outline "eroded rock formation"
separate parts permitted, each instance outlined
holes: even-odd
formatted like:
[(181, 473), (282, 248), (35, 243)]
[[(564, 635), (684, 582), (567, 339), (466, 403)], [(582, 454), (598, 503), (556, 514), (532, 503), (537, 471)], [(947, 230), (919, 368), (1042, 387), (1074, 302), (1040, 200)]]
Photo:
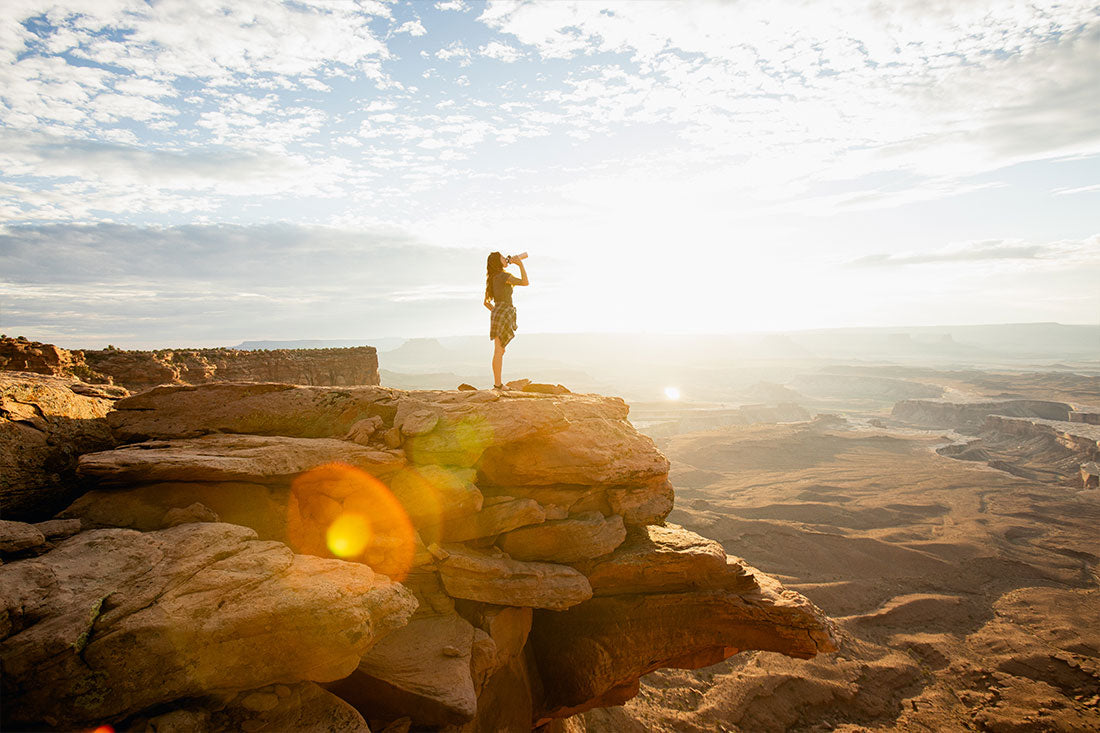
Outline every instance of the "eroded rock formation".
[(135, 391), (163, 384), (201, 384), (213, 381), (275, 381), (311, 385), (354, 385), (379, 383), (377, 352), (373, 346), (318, 349), (241, 350), (226, 348), (192, 349), (168, 349), (152, 351), (106, 350), (85, 350), (82, 357), (90, 370), (111, 378), (114, 382)]
[(0, 370), (30, 372), (55, 376), (76, 377), (90, 383), (119, 385), (135, 392), (163, 384), (203, 384), (215, 381), (283, 382), (310, 385), (379, 385), (377, 350), (369, 346), (341, 348), (257, 350), (244, 350), (228, 348), (133, 350), (111, 348), (99, 350), (67, 350), (54, 345), (17, 338), (2, 337), (0, 341)]
[[(82, 577), (64, 603), (76, 603), (56, 638), (85, 635), (80, 652), (104, 664), (165, 646), (163, 639), (186, 638), (216, 656), (258, 643), (288, 659), (264, 659), (245, 672), (247, 653), (218, 669), (205, 668), (206, 656), (147, 672), (157, 691), (121, 686), (117, 701), (94, 712), (55, 664), (41, 664), (29, 621), (3, 641), (29, 660), (12, 679), (15, 720), (46, 720), (45, 691), (54, 688), (66, 721), (101, 719), (135, 727), (158, 715), (199, 726), (238, 723), (265, 706), (289, 720), (316, 710), (347, 711), (309, 683), (322, 682), (374, 726), (408, 718), (413, 724), (465, 731), (520, 730), (585, 709), (622, 702), (637, 691), (638, 677), (661, 666), (698, 668), (746, 649), (768, 649), (803, 658), (835, 648), (830, 623), (811, 603), (722, 550), (721, 546), (663, 521), (674, 503), (667, 460), (629, 424), (623, 401), (599, 396), (505, 391), (404, 392), (370, 385), (339, 389), (275, 383), (161, 387), (120, 401), (106, 419), (126, 446), (82, 456), (78, 472), (95, 487), (61, 514), (87, 529), (35, 559), (18, 555), (51, 546), (42, 530), (8, 528), (17, 557), (0, 570), (47, 589), (64, 587), (103, 549), (111, 555), (105, 580)], [(332, 620), (320, 630), (300, 627), (311, 612)], [(5, 597), (9, 617), (27, 604)], [(217, 632), (213, 644), (193, 638), (200, 631)], [(354, 597), (362, 599), (361, 617), (350, 613)], [(197, 678), (172, 671), (205, 669)], [(292, 585), (294, 598), (279, 598)]]
[(30, 520), (46, 519), (72, 501), (77, 490), (75, 472), (80, 453), (103, 450), (116, 444), (105, 418), (117, 395), (71, 378), (28, 373), (0, 371), (0, 505), (5, 519)]
[(1072, 409), (1069, 404), (1055, 401), (1020, 399), (973, 402), (956, 402), (938, 399), (910, 399), (898, 402), (892, 409), (892, 416), (896, 419), (919, 426), (939, 428), (952, 428), (967, 432), (975, 432), (981, 429), (990, 415), (1056, 420), (1068, 420)]

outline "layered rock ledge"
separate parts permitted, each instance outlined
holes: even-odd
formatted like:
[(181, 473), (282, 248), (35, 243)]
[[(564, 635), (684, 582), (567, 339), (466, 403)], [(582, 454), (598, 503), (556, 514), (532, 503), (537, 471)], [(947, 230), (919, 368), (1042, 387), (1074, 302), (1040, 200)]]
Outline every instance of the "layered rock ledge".
[[(108, 641), (118, 637), (111, 609), (157, 598), (148, 627), (167, 640), (196, 628), (217, 629), (226, 643), (280, 625), (280, 612), (294, 618), (300, 603), (325, 603), (335, 631), (326, 632), (324, 659), (284, 670), (288, 660), (264, 662), (230, 687), (213, 669), (194, 680), (173, 677), (172, 667), (147, 672), (156, 696), (125, 688), (118, 703), (92, 705), (62, 668), (53, 679), (29, 662), (4, 703), (21, 720), (44, 720), (42, 696), (54, 689), (70, 721), (109, 721), (127, 730), (161, 715), (201, 722), (242, 720), (242, 706), (279, 703), (272, 684), (294, 692), (283, 697), (338, 712), (346, 702), (373, 727), (408, 719), (413, 725), (455, 731), (523, 730), (594, 707), (621, 703), (637, 692), (639, 677), (659, 667), (704, 667), (745, 649), (766, 649), (801, 658), (836, 649), (831, 624), (815, 606), (706, 539), (664, 521), (674, 503), (667, 462), (650, 439), (631, 427), (623, 400), (592, 395), (465, 391), (407, 392), (375, 386), (333, 388), (264, 383), (161, 387), (121, 400), (105, 418), (122, 446), (81, 456), (78, 473), (91, 489), (60, 515), (86, 530), (43, 554), (34, 529), (10, 528), (14, 557), (0, 571), (50, 581), (89, 563), (94, 547), (115, 548), (132, 566), (162, 566), (166, 555), (202, 569), (180, 593), (172, 582), (119, 580), (83, 593), (69, 625), (86, 635), (80, 649), (104, 650), (96, 659), (118, 659)], [(361, 600), (370, 624), (340, 617), (347, 600), (315, 590), (264, 608), (251, 599), (257, 591), (246, 567), (263, 589), (298, 566), (322, 580), (352, 574), (333, 584)], [(303, 662), (295, 641), (269, 629), (269, 649)], [(220, 555), (214, 536), (255, 549)], [(249, 614), (217, 607), (222, 596), (258, 610)], [(178, 598), (203, 598), (207, 616)], [(264, 563), (234, 559), (254, 556), (277, 568), (263, 576)], [(307, 685), (322, 682), (342, 703)], [(136, 586), (133, 603), (117, 587)], [(100, 593), (112, 603), (89, 610)], [(25, 603), (6, 599), (9, 616)], [(280, 720), (308, 714), (293, 707)], [(5, 646), (25, 632), (11, 632)]]

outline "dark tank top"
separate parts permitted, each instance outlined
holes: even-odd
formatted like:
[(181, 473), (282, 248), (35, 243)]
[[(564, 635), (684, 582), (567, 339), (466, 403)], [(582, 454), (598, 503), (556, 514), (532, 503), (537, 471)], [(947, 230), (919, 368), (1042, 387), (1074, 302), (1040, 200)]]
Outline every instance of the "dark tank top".
[(495, 306), (500, 304), (513, 305), (512, 301), (513, 285), (509, 282), (510, 274), (507, 272), (502, 272), (493, 276), (492, 281), (492, 293)]

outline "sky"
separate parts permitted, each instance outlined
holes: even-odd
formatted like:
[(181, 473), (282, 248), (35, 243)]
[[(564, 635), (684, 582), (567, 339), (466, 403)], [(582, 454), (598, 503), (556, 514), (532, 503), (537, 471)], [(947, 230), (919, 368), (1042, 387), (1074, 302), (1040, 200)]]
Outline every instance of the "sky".
[(1100, 323), (1100, 6), (1093, 2), (1025, 3), (960, 0), (804, 2), (573, 2), (165, 0), (6, 0), (0, 6), (0, 332), (74, 347), (228, 345), (244, 340), (447, 336), (488, 332), (488, 313), (481, 304), (487, 253), (527, 251), (531, 286), (517, 291), (520, 332), (724, 333), (837, 327), (1026, 322)]

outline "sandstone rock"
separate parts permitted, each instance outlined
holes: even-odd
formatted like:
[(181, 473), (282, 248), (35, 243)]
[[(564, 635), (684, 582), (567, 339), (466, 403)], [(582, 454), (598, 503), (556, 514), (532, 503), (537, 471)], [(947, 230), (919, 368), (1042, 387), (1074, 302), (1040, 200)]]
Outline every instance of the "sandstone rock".
[[(438, 396), (432, 406), (440, 416), (433, 431), (407, 439), (406, 446), (410, 460), (416, 463), (436, 463), (449, 465), (474, 466), (488, 448), (565, 430), (578, 420), (599, 419), (618, 421), (625, 425), (627, 406), (618, 399), (589, 396), (571, 395), (560, 398), (521, 393), (458, 392)], [(418, 399), (426, 402), (431, 393), (417, 393)]]
[(589, 578), (595, 596), (675, 592), (698, 588), (721, 588), (738, 592), (753, 592), (758, 588), (753, 577), (736, 558), (728, 558), (721, 545), (675, 525), (633, 527), (628, 530), (625, 541), (609, 556), (573, 564)]
[(553, 484), (608, 485), (638, 482), (668, 474), (669, 462), (656, 448), (652, 439), (639, 433), (625, 421), (594, 418), (574, 422), (561, 431), (505, 445), (494, 445), (485, 450), (478, 467), (480, 473), (490, 484), (501, 486), (549, 485)]
[(400, 405), (408, 403), (408, 409), (431, 409), (441, 415), (434, 429), (429, 434), (415, 436), (419, 462), (462, 465), (446, 459), (449, 454), (479, 456), (489, 442), (502, 444), (564, 429), (573, 423), (593, 419), (617, 421), (623, 425), (629, 409), (621, 399), (589, 395), (548, 396), (522, 393), (503, 395), (481, 391), (421, 392), (412, 393), (375, 386), (339, 388), (267, 383), (216, 383), (198, 386), (161, 386), (119, 401), (109, 421), (119, 437), (126, 441), (181, 438), (219, 432), (298, 437), (343, 437), (358, 420), (378, 416), (391, 426)]
[(438, 524), (422, 527), (419, 531), (426, 542), (462, 542), (495, 535), (527, 525), (541, 523), (546, 517), (546, 512), (537, 502), (530, 499), (516, 499), (509, 497), (493, 497), (485, 500), (481, 511), (454, 517)]
[(42, 532), (33, 525), (14, 521), (0, 520), (0, 553), (14, 553), (39, 546), (45, 543), (46, 539)]
[(187, 523), (204, 522), (217, 522), (221, 520), (214, 511), (199, 502), (196, 502), (184, 508), (174, 508), (167, 511), (161, 521), (161, 526), (167, 528)]
[(119, 529), (82, 532), (41, 557), (0, 565), (4, 716), (5, 728), (42, 720), (52, 727), (78, 727), (94, 721), (114, 720), (161, 703), (215, 691), (248, 690), (276, 683), (337, 680), (355, 669), (362, 654), (384, 634), (404, 624), (416, 606), (407, 590), (361, 565), (292, 554), (284, 545), (256, 540), (252, 530), (227, 524), (189, 524), (149, 534)]
[(81, 520), (73, 519), (54, 519), (35, 523), (33, 526), (42, 533), (47, 541), (56, 542), (72, 536), (80, 532), (82, 528)]
[(344, 388), (295, 386), (275, 383), (216, 383), (196, 386), (161, 386), (118, 401), (108, 421), (120, 439), (129, 442), (153, 439), (189, 438), (211, 433), (233, 433), (295, 437), (340, 438), (359, 420), (378, 415), (384, 420), (393, 420), (395, 391), (375, 386), (365, 386)]
[(612, 487), (606, 490), (606, 497), (611, 511), (622, 516), (626, 525), (648, 525), (661, 523), (673, 509), (675, 494), (673, 486), (664, 476), (660, 476), (636, 486)]
[(391, 479), (390, 485), (397, 498), (404, 506), (414, 524), (436, 525), (450, 517), (467, 515), (480, 510), (483, 502), (482, 494), (472, 482), (475, 475), (472, 470), (432, 465), (405, 468)]
[(607, 500), (606, 489), (598, 487), (571, 485), (563, 486), (512, 486), (504, 487), (486, 486), (484, 490), (488, 496), (506, 496), (533, 500), (543, 506), (547, 514), (547, 519), (563, 519), (570, 515), (596, 511), (609, 515), (613, 513)]
[(556, 395), (567, 394), (572, 394), (571, 390), (560, 384), (530, 383), (521, 388), (523, 392), (543, 394), (552, 394)]
[(511, 658), (486, 681), (478, 697), (477, 714), (473, 720), (457, 729), (458, 733), (499, 733), (503, 731), (527, 731), (533, 728), (533, 706), (532, 691), (539, 684), (531, 675), (525, 655), (519, 655)]
[(27, 373), (0, 372), (0, 504), (6, 519), (31, 521), (50, 517), (74, 498), (78, 490), (75, 472), (78, 455), (83, 453), (103, 450), (116, 444), (104, 417), (114, 404), (110, 400), (83, 396), (72, 391), (75, 380)]
[(475, 626), (476, 631), (472, 650), (471, 673), (479, 696), (488, 683), (489, 679), (513, 659), (522, 655), (531, 627), (532, 609), (520, 607), (504, 607), (469, 601), (458, 601), (455, 608)]
[(514, 530), (499, 537), (497, 541), (498, 546), (515, 559), (567, 563), (598, 557), (609, 553), (621, 544), (627, 535), (622, 518), (616, 515), (606, 518), (600, 512), (589, 512), (571, 518), (546, 522)]
[(135, 733), (150, 731), (158, 733), (193, 733), (200, 730), (221, 731), (260, 731), (306, 733), (371, 733), (365, 721), (355, 708), (311, 681), (290, 685), (278, 685), (240, 693), (223, 704), (212, 704), (208, 707), (192, 706), (173, 710), (147, 719), (138, 717), (128, 728)]
[(591, 586), (583, 575), (572, 568), (546, 563), (516, 561), (502, 555), (483, 553), (456, 545), (446, 547), (447, 556), (439, 562), (439, 571), (444, 586), (449, 594), (454, 597), (499, 605), (508, 605), (561, 610), (577, 604), (591, 597)]
[(65, 377), (73, 377), (73, 367), (77, 362), (70, 351), (54, 345), (20, 338), (2, 337), (0, 341), (0, 370), (33, 373)]
[(379, 385), (377, 353), (373, 346), (347, 348), (251, 350), (224, 348), (192, 349), (165, 349), (154, 351), (138, 351), (111, 349), (76, 352), (90, 369), (110, 377), (117, 383), (133, 389), (146, 389), (162, 384), (198, 384), (215, 381), (282, 382), (305, 385)]
[(463, 391), (476, 391), (477, 388), (467, 383), (461, 383), (457, 388), (458, 390)]
[(196, 482), (242, 481), (256, 483), (288, 484), (298, 474), (320, 465), (338, 461), (361, 469), (372, 475), (387, 477), (401, 469), (405, 462), (401, 453), (373, 450), (338, 439), (312, 439), (271, 436), (220, 434), (189, 439), (154, 440), (81, 456), (77, 474), (104, 484), (132, 485), (145, 483), (183, 481)]
[(359, 420), (353, 424), (343, 439), (366, 446), (376, 435), (380, 433), (384, 425), (382, 418), (378, 414), (371, 417)]
[(409, 400), (401, 403), (398, 408), (394, 421), (394, 427), (398, 428), (406, 436), (417, 436), (431, 432), (436, 426), (442, 414), (442, 409), (420, 408), (417, 402)]
[(289, 489), (244, 482), (165, 482), (140, 485), (136, 487), (89, 491), (57, 515), (61, 518), (82, 520), (88, 527), (118, 527), (147, 531), (164, 528), (171, 512), (177, 509), (183, 510), (197, 503), (209, 509), (223, 522), (250, 527), (261, 539), (284, 541), (287, 535)]
[(759, 593), (742, 595), (726, 590), (703, 589), (691, 592), (597, 597), (560, 613), (536, 612), (530, 642), (544, 687), (544, 696), (536, 716), (541, 719), (563, 717), (594, 707), (619, 702), (633, 694), (640, 676), (661, 667), (705, 667), (746, 648), (773, 651), (800, 658), (809, 658), (820, 652), (835, 650), (832, 627), (821, 611), (800, 595), (781, 589), (777, 582), (751, 568), (745, 568), (761, 581)]
[(374, 717), (397, 717), (408, 714), (416, 724), (438, 726), (463, 723), (471, 719), (476, 711), (476, 698), (470, 668), (474, 628), (454, 612), (447, 615), (417, 616), (405, 627), (390, 634), (365, 655), (356, 672), (344, 680), (330, 684), (328, 688), (366, 715)]

